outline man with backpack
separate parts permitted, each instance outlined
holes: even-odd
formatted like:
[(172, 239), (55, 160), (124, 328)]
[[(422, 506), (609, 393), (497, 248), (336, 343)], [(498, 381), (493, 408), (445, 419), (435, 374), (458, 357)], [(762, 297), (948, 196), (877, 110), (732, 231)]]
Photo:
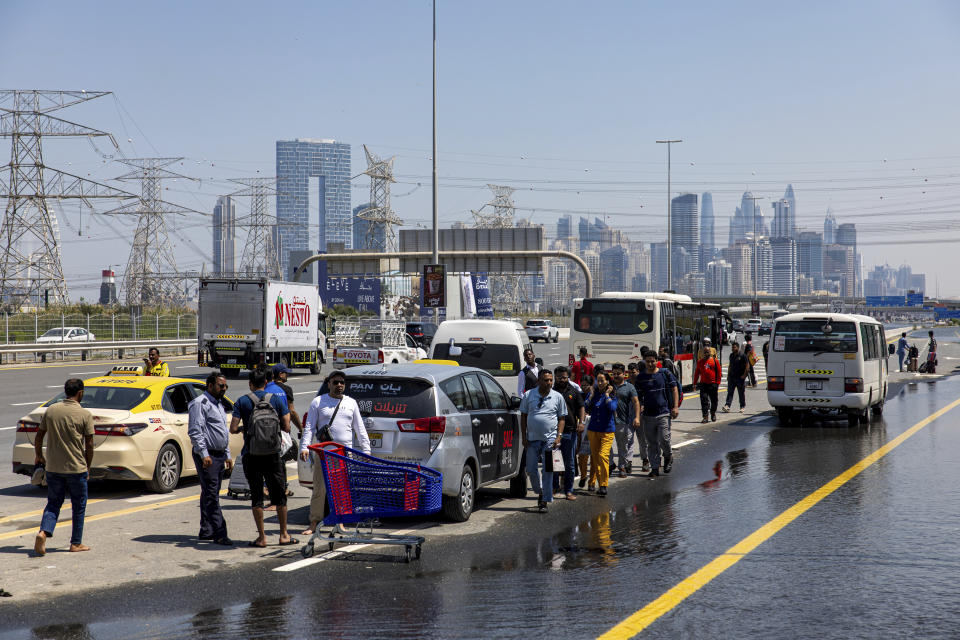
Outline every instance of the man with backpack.
[(280, 530), (279, 545), (298, 545), (299, 541), (290, 536), (287, 529), (287, 498), (284, 483), (286, 472), (285, 466), (281, 459), (281, 431), (290, 432), (290, 414), (284, 395), (270, 393), (265, 390), (266, 378), (263, 369), (256, 369), (250, 372), (249, 383), (250, 393), (240, 397), (235, 401), (230, 429), (230, 433), (240, 433), (242, 420), (243, 446), (243, 468), (250, 487), (253, 515), (259, 536), (248, 544), (254, 547), (266, 547), (263, 510), (264, 488), (265, 482), (271, 502), (276, 507)]
[(640, 408), (651, 470), (648, 477), (656, 477), (660, 475), (659, 471), (662, 454), (664, 474), (672, 470), (672, 461), (670, 427), (670, 419), (679, 416), (679, 397), (676, 378), (665, 368), (657, 370), (657, 355), (649, 350), (644, 356), (645, 370), (637, 375), (637, 389), (641, 399)]
[(702, 423), (706, 423), (710, 420), (715, 422), (718, 405), (718, 391), (722, 373), (721, 365), (715, 351), (712, 347), (710, 338), (704, 338), (694, 374), (693, 382), (695, 386), (699, 385), (701, 409), (702, 413)]

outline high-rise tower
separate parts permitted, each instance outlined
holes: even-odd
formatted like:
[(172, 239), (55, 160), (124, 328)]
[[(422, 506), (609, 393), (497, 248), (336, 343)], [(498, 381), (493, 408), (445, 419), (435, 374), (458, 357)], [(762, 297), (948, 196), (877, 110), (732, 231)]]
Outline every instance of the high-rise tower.
[(235, 253), (236, 241), (236, 205), (231, 196), (219, 196), (213, 211), (213, 271), (217, 274), (231, 274), (236, 271)]
[(828, 207), (824, 221), (823, 234), (823, 241), (825, 245), (829, 244), (833, 244), (837, 241), (836, 237), (837, 223), (836, 219), (833, 213), (832, 208)]
[(276, 141), (277, 208), (278, 232), (281, 249), (281, 273), (290, 273), (289, 256), (291, 251), (304, 251), (309, 249), (309, 189), (311, 177), (320, 179), (317, 203), (319, 214), (319, 251), (325, 251), (328, 242), (342, 242), (346, 248), (352, 248), (351, 175), (351, 145), (332, 140), (297, 139)]
[[(685, 252), (688, 257), (687, 267), (692, 271), (699, 271), (699, 262), (698, 258), (700, 247), (700, 226), (699, 221), (698, 198), (697, 194), (687, 193), (674, 197), (671, 203), (671, 230), (673, 250), (675, 254)], [(676, 272), (679, 280), (684, 271)]]
[(716, 248), (715, 225), (715, 221), (712, 196), (712, 192), (706, 192), (701, 195), (700, 210), (700, 229), (701, 243), (706, 252), (711, 256)]

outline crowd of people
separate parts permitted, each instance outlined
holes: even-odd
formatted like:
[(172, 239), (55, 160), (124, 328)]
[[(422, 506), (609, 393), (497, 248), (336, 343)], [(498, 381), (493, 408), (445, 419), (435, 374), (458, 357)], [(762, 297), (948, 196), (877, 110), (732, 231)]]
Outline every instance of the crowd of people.
[[(652, 479), (672, 470), (671, 427), (683, 398), (679, 371), (664, 344), (656, 351), (645, 347), (641, 349), (642, 365), (614, 363), (606, 370), (603, 365), (590, 362), (586, 348), (579, 349), (579, 359), (569, 367), (559, 366), (551, 371), (538, 362), (531, 348), (524, 352), (524, 365), (517, 378), (517, 390), (521, 397), (521, 426), (526, 455), (526, 468), (541, 511), (547, 511), (555, 495), (575, 501), (574, 484), (578, 475), (580, 489), (597, 496), (607, 496), (610, 475), (626, 477), (632, 474), (633, 460), (638, 449), (641, 460), (641, 472)], [(699, 392), (703, 423), (717, 420), (720, 386), (724, 377), (723, 366), (709, 338), (703, 338), (697, 358), (693, 382)], [(739, 397), (739, 409), (742, 414), (746, 407), (745, 386), (757, 384), (754, 369), (757, 359), (751, 336), (747, 333), (743, 349), (733, 342), (727, 368), (727, 396), (721, 410), (729, 413), (734, 393)]]
[[(531, 349), (524, 351), (524, 364), (517, 379), (526, 470), (541, 511), (547, 511), (555, 496), (576, 501), (574, 486), (579, 475), (579, 488), (599, 497), (607, 496), (610, 475), (631, 476), (635, 453), (639, 451), (642, 472), (653, 479), (672, 470), (671, 427), (683, 398), (679, 372), (664, 345), (657, 350), (641, 348), (642, 365), (614, 363), (608, 369), (589, 361), (586, 348), (581, 348), (577, 362), (550, 370), (539, 363)], [(229, 383), (219, 370), (207, 375), (205, 392), (189, 403), (188, 433), (201, 489), (199, 539), (216, 545), (233, 546), (219, 502), (224, 475), (231, 470), (230, 434), (243, 434), (242, 467), (250, 488), (252, 513), (258, 536), (247, 545), (261, 548), (267, 545), (263, 512), (275, 509), (279, 525), (279, 545), (294, 545), (300, 542), (288, 532), (286, 462), (298, 456), (307, 461), (311, 457), (307, 445), (323, 433), (323, 437), (370, 453), (370, 445), (356, 401), (344, 394), (346, 380), (342, 371), (333, 371), (326, 380), (329, 391), (314, 398), (303, 419), (295, 409), (293, 391), (286, 383), (289, 368), (282, 364), (254, 369), (248, 379), (249, 393), (240, 396), (233, 405), (229, 425), (224, 398)], [(36, 465), (43, 468), (49, 496), (34, 546), (35, 555), (43, 556), (67, 494), (72, 501), (72, 529), (70, 551), (88, 551), (82, 540), (89, 471), (93, 456), (93, 422), (91, 413), (81, 406), (84, 390), (83, 380), (71, 377), (64, 385), (65, 399), (44, 412), (35, 442)], [(703, 339), (697, 358), (693, 383), (699, 389), (703, 423), (716, 420), (723, 368), (709, 338)], [(756, 358), (749, 334), (743, 351), (733, 342), (727, 368), (727, 396), (722, 411), (730, 411), (734, 392), (738, 395), (741, 413), (746, 408), (745, 385), (756, 384), (753, 368)], [(302, 534), (311, 535), (329, 512), (320, 464), (315, 464), (308, 526)], [(169, 376), (169, 368), (154, 348), (145, 359), (145, 375)], [(291, 425), (301, 433), (300, 446), (291, 439)]]

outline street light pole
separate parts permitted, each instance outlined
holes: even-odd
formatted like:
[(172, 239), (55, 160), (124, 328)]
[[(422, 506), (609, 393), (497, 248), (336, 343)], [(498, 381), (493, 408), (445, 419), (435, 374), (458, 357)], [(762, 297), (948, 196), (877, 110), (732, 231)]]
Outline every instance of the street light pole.
[[(439, 236), (437, 158), (437, 126), (436, 107), (437, 103), (436, 92), (436, 54), (437, 50), (436, 27), (436, 6), (437, 0), (433, 0), (433, 32), (432, 55), (432, 226), (433, 244), (432, 258), (433, 264), (439, 264)], [(439, 324), (439, 308), (434, 308), (434, 320)], [(426, 285), (424, 281), (423, 286), (426, 292)]]
[(682, 142), (681, 138), (673, 140), (657, 140), (657, 144), (667, 144), (668, 152), (667, 193), (667, 218), (668, 226), (667, 230), (668, 278), (667, 289), (673, 291), (672, 274), (672, 222), (671, 199), (671, 152), (672, 144)]

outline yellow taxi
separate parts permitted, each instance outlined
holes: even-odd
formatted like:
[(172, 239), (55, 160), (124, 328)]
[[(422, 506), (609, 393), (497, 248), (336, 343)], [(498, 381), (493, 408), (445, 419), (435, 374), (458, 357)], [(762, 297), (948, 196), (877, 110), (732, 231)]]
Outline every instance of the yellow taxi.
[[(84, 380), (84, 394), (81, 405), (92, 412), (95, 430), (93, 462), (89, 478), (146, 481), (147, 487), (154, 492), (167, 493), (177, 487), (181, 477), (196, 475), (188, 432), (188, 403), (206, 390), (203, 381), (183, 378), (143, 376), (141, 366), (117, 366), (106, 375)], [(35, 461), (34, 444), (39, 425), (46, 408), (62, 400), (65, 396), (61, 393), (32, 411), (18, 422), (13, 449), (13, 472), (32, 476)], [(242, 448), (242, 435), (236, 434), (230, 437), (230, 452), (235, 458)], [(224, 397), (228, 414), (232, 409), (232, 403)]]

